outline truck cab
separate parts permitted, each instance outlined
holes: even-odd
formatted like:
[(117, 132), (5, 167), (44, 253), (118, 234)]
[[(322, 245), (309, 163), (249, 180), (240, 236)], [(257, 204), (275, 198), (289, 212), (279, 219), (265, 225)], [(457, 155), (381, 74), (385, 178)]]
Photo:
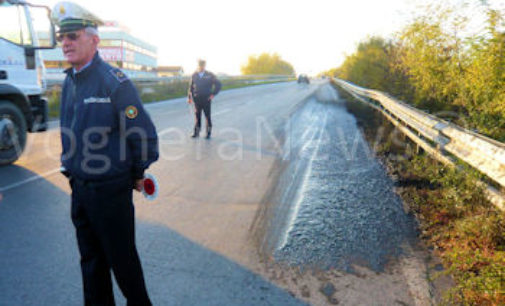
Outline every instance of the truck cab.
[[(54, 27), (50, 19), (50, 9), (45, 6), (33, 5), (21, 0), (0, 0), (0, 20), (2, 20), (2, 27), (0, 27), (0, 165), (10, 164), (17, 160), (22, 153), (26, 144), (27, 132), (35, 132), (47, 130), (48, 110), (48, 102), (43, 96), (46, 89), (45, 78), (45, 70), (40, 50), (54, 48), (56, 44)], [(49, 32), (50, 39), (43, 42), (38, 41), (37, 31)]]

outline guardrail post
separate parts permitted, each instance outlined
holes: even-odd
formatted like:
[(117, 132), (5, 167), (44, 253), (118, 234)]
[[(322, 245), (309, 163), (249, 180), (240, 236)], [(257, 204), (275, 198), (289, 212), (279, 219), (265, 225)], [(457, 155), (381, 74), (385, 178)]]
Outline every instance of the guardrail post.
[[(416, 154), (419, 155), (423, 153), (424, 151), (423, 149), (419, 143), (415, 142), (416, 148)], [(421, 136), (421, 132), (420, 134), (418, 131), (417, 136), (421, 138), (422, 134)]]
[(450, 138), (449, 138), (441, 132), (448, 125), (442, 122), (438, 122), (433, 128), (437, 131), (437, 135), (434, 140), (435, 140), (437, 149), (442, 155), (446, 156), (448, 152), (445, 150), (445, 146), (450, 142)]

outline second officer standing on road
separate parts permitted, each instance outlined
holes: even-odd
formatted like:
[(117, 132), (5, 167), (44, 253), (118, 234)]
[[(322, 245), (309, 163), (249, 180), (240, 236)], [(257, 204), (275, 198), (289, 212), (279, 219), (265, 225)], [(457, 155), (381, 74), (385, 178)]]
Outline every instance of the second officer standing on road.
[(115, 305), (110, 269), (114, 274), (118, 285), (127, 300), (127, 305), (151, 305), (146, 288), (141, 265), (135, 243), (133, 189), (140, 191), (145, 168), (158, 159), (158, 141), (155, 127), (142, 105), (134, 85), (119, 69), (112, 67), (101, 59), (97, 51), (99, 40), (97, 26), (102, 23), (98, 18), (78, 5), (67, 2), (60, 2), (54, 8), (52, 18), (59, 27), (58, 36), (64, 55), (72, 67), (66, 70), (66, 76), (62, 90), (61, 104), (62, 172), (70, 179), (71, 193), (71, 218), (76, 230), (77, 242), (79, 247), (85, 305)]
[(217, 95), (221, 88), (221, 83), (214, 74), (204, 69), (207, 63), (203, 60), (198, 60), (198, 70), (192, 75), (189, 86), (188, 93), (188, 103), (194, 103), (195, 115), (195, 121), (194, 132), (192, 136), (194, 138), (199, 137), (201, 126), (201, 114), (203, 109), (206, 120), (206, 138), (209, 139), (211, 135), (212, 128), (211, 111), (211, 103), (215, 95)]

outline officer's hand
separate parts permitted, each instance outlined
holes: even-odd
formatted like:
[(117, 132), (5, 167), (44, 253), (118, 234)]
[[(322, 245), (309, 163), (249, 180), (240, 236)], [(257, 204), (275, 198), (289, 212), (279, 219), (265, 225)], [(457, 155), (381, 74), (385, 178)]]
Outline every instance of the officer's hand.
[(141, 192), (143, 188), (143, 179), (137, 179), (139, 180), (135, 180), (134, 185), (134, 189), (138, 191), (139, 192)]
[(192, 99), (188, 99), (187, 102), (189, 104), (191, 104), (192, 103)]
[(209, 100), (210, 101), (212, 101), (214, 99), (214, 95), (210, 95)]

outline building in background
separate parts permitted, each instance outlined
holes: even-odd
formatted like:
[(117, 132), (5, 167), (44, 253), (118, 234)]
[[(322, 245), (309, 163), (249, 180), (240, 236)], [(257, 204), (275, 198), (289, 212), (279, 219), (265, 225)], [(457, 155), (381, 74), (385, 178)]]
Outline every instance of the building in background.
[[(107, 21), (104, 26), (99, 28), (99, 34), (101, 41), (98, 48), (100, 56), (111, 65), (119, 68), (132, 79), (152, 78), (157, 77), (157, 48), (131, 35), (129, 29), (121, 25), (114, 21)], [(43, 50), (42, 53), (46, 69), (48, 81), (59, 81), (64, 79), (64, 75), (63, 70), (69, 67), (59, 44), (57, 48), (50, 50)], [(48, 33), (39, 33), (39, 40), (48, 39)]]
[(160, 77), (181, 77), (184, 73), (184, 71), (182, 67), (180, 66), (158, 66), (157, 71), (157, 75)]

